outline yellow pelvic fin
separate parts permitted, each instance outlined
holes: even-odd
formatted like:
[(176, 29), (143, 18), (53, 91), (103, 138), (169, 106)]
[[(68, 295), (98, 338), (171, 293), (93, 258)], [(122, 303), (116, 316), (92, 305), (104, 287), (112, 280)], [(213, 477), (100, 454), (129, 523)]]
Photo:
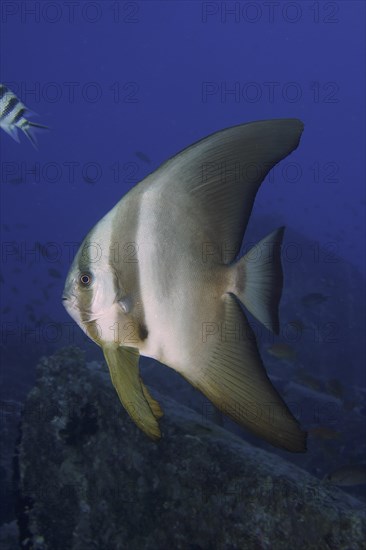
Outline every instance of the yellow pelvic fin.
[(138, 365), (139, 359), (139, 351), (133, 348), (122, 347), (114, 345), (104, 345), (103, 350), (106, 361), (108, 365), (112, 381), (122, 404), (132, 419), (140, 429), (150, 437), (155, 440), (159, 439), (161, 435), (157, 419), (161, 417), (163, 413), (158, 402), (152, 397), (140, 378)]

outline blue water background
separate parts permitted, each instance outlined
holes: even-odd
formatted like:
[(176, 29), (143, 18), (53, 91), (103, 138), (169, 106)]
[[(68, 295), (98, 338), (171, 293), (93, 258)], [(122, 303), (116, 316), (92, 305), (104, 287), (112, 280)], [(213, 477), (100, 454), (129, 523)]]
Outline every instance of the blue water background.
[[(331, 308), (338, 335), (338, 350), (353, 341), (335, 367), (332, 342), (319, 352), (313, 350), (311, 369), (356, 382), (364, 383), (365, 167), (365, 6), (363, 2), (225, 2), (161, 1), (121, 2), (108, 0), (101, 2), (75, 2), (74, 12), (66, 2), (2, 2), (1, 78), (36, 114), (33, 119), (50, 127), (50, 132), (38, 132), (39, 150), (35, 151), (24, 135), (19, 145), (2, 131), (0, 136), (1, 162), (2, 276), (2, 350), (17, 355), (17, 376), (25, 376), (34, 366), (26, 361), (33, 349), (51, 349), (70, 341), (71, 320), (61, 305), (62, 286), (75, 250), (89, 229), (136, 183), (172, 155), (197, 140), (217, 130), (240, 123), (269, 118), (298, 117), (306, 126), (298, 149), (274, 170), (273, 176), (262, 185), (257, 197), (248, 234), (253, 222), (271, 216), (277, 225), (287, 225), (295, 235), (303, 235), (309, 242), (293, 240), (288, 259), (296, 282), (297, 300), (311, 292), (320, 292), (328, 297), (321, 321), (327, 322), (327, 307)], [(323, 287), (321, 281), (324, 270), (341, 276), (341, 290)], [(39, 318), (62, 324), (43, 333), (34, 328)], [(46, 246), (52, 258), (46, 259), (34, 250), (36, 240)], [(31, 303), (36, 321), (30, 320), (25, 306)], [(50, 267), (60, 271), (60, 278), (50, 276)], [(256, 227), (256, 235), (264, 236), (269, 230)], [(75, 326), (71, 333), (81, 337), (81, 331)], [(143, 152), (149, 159), (140, 159), (136, 152)]]

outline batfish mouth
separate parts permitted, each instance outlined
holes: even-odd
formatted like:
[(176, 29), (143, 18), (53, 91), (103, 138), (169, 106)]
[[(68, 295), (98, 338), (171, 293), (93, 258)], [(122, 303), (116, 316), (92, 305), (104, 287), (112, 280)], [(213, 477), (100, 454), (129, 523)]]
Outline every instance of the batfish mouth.
[(78, 303), (76, 296), (67, 294), (62, 294), (62, 303), (65, 308), (71, 317), (79, 323), (81, 321), (84, 323), (91, 323), (98, 320), (104, 316), (108, 313), (108, 309), (104, 309), (100, 311), (95, 312), (89, 309), (80, 309)]
[(69, 315), (79, 324), (80, 320), (80, 314), (78, 310), (76, 298), (67, 295), (63, 295), (62, 298), (62, 303)]
[(76, 308), (76, 299), (77, 298), (66, 295), (63, 295), (62, 298), (62, 302), (64, 306), (66, 309), (71, 308)]
[(108, 314), (108, 310), (103, 310), (98, 312), (94, 312), (90, 310), (79, 309), (78, 305), (77, 305), (76, 301), (70, 301), (67, 297), (63, 303), (69, 314), (74, 318), (78, 316), (82, 322), (86, 324), (95, 322), (99, 320), (107, 314)]

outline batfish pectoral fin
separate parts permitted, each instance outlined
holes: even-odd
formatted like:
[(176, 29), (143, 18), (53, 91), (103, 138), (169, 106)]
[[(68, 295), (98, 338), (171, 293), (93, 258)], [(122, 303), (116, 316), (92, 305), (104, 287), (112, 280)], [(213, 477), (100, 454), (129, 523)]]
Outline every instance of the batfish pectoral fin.
[(103, 345), (104, 356), (108, 365), (112, 381), (122, 404), (130, 416), (139, 428), (151, 438), (155, 440), (159, 439), (161, 435), (157, 419), (161, 417), (163, 413), (158, 402), (152, 397), (140, 378), (138, 365), (139, 361), (139, 351), (133, 348), (122, 347), (114, 345)]
[(194, 376), (182, 371), (181, 374), (211, 400), (216, 407), (239, 424), (255, 433), (275, 446), (294, 452), (306, 452), (306, 432), (302, 431), (298, 423), (270, 381), (261, 360), (253, 332), (238, 302), (232, 294), (224, 294), (223, 305), (219, 306), (217, 322), (226, 330), (217, 338), (213, 336), (205, 342), (201, 357), (202, 364), (197, 365)]

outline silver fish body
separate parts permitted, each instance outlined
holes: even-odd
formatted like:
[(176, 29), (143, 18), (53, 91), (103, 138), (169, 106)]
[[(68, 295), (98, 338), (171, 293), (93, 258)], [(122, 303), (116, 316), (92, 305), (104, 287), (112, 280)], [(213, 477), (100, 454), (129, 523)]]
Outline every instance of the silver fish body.
[(142, 382), (138, 368), (139, 354), (152, 357), (174, 369), (209, 398), (220, 411), (274, 445), (298, 453), (306, 450), (306, 436), (267, 376), (258, 351), (253, 331), (246, 318), (242, 305), (270, 330), (279, 332), (278, 307), (282, 289), (280, 251), (284, 228), (280, 228), (260, 241), (248, 255), (236, 260), (258, 188), (270, 169), (297, 147), (304, 125), (296, 119), (280, 119), (240, 125), (220, 131), (196, 143), (179, 153), (129, 191), (116, 205), (87, 235), (75, 257), (65, 284), (64, 305), (75, 321), (103, 350), (114, 385), (122, 403), (137, 425), (154, 440), (161, 436), (158, 420), (164, 413)]
[(23, 103), (18, 99), (16, 95), (3, 84), (0, 84), (0, 127), (14, 139), (15, 141), (19, 143), (18, 129), (24, 133), (30, 141), (35, 149), (37, 149), (37, 140), (33, 129), (48, 129), (48, 127), (28, 120), (25, 115), (27, 111), (27, 109)]

